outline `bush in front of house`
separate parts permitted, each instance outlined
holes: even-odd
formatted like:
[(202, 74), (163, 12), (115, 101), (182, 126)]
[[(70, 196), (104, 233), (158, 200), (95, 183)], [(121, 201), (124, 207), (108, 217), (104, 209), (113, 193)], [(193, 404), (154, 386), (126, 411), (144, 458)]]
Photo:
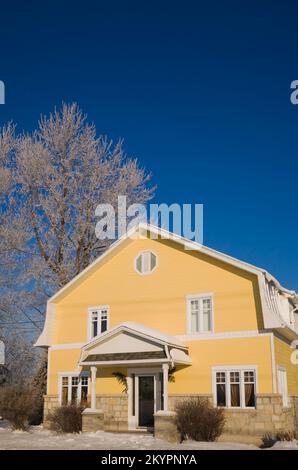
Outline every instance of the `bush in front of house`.
[(72, 404), (74, 405), (65, 405), (54, 409), (48, 416), (49, 425), (50, 429), (59, 433), (79, 433), (82, 429), (82, 412), (84, 408), (80, 406)]
[(205, 399), (198, 398), (180, 402), (176, 407), (177, 416), (176, 419), (177, 428), (181, 438), (181, 442), (188, 438), (197, 441), (215, 441), (223, 432), (225, 423), (224, 410), (221, 408), (215, 408)]
[(270, 433), (270, 432), (263, 435), (261, 448), (271, 448), (276, 442), (281, 441), (286, 441), (290, 442), (293, 441), (298, 438), (297, 433), (294, 431), (290, 430), (286, 430), (284, 431), (279, 431), (275, 434)]
[(0, 415), (4, 419), (8, 420), (12, 426), (13, 429), (24, 430), (27, 428), (32, 412), (35, 408), (36, 398), (34, 391), (28, 385), (22, 384), (17, 384), (19, 385), (7, 386), (0, 389)]

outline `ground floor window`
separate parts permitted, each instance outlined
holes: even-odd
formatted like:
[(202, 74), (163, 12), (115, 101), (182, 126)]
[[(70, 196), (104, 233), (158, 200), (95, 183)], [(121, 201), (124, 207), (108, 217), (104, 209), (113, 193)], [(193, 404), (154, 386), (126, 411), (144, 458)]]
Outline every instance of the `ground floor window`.
[(222, 369), (214, 371), (215, 391), (215, 395), (216, 405), (221, 407), (244, 408), (251, 408), (255, 407), (256, 379), (256, 373), (254, 369), (226, 370)]
[(86, 405), (88, 396), (88, 384), (89, 380), (88, 375), (62, 375), (60, 378), (60, 401), (62, 405), (71, 404), (79, 404)]

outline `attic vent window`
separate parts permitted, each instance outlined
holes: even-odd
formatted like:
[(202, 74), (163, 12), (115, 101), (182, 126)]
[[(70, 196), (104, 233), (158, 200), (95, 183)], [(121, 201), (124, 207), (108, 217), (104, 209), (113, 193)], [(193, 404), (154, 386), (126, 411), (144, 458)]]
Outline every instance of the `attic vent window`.
[(139, 254), (135, 260), (135, 268), (138, 273), (144, 275), (149, 274), (156, 268), (157, 262), (157, 257), (153, 252), (149, 251), (144, 251), (140, 253)]

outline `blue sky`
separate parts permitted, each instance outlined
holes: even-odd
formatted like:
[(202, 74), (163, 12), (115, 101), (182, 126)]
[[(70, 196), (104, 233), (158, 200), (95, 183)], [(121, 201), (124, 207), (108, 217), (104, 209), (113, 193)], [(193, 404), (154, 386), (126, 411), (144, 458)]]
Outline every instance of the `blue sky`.
[(158, 185), (155, 202), (204, 203), (204, 244), (267, 269), (289, 288), (298, 290), (297, 198), (298, 142), (297, 138), (298, 108), (290, 103), (290, 82), (298, 78), (298, 54), (297, 1), (216, 1), (212, 2), (192, 1), (177, 2), (173, 1), (83, 1), (19, 2), (13, 1), (0, 3), (0, 43), (1, 47), (0, 78), (6, 84), (6, 104), (0, 107), (0, 125), (13, 118), (19, 129), (33, 130), (40, 113), (46, 114), (63, 101), (76, 101), (95, 123), (99, 132), (115, 138), (124, 137), (127, 154), (136, 157), (153, 175), (152, 181)]

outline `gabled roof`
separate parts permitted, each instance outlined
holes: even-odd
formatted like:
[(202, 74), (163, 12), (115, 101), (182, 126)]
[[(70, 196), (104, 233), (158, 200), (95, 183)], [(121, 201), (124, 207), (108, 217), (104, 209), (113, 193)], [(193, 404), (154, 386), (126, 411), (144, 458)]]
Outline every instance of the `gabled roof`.
[(187, 348), (182, 341), (175, 337), (167, 334), (155, 329), (151, 328), (139, 323), (127, 321), (119, 324), (87, 342), (82, 349), (87, 350), (93, 347), (98, 344), (103, 342), (119, 333), (124, 332), (135, 334), (148, 340), (160, 343), (161, 344), (171, 346), (177, 348), (187, 349)]
[(184, 246), (189, 251), (199, 251), (206, 255), (253, 274), (262, 274), (268, 282), (273, 282), (279, 290), (296, 298), (297, 302), (298, 302), (297, 294), (295, 292), (282, 287), (278, 280), (272, 276), (269, 272), (263, 269), (220, 252), (213, 249), (187, 239), (183, 237), (151, 224), (141, 223), (134, 226), (120, 238), (111, 245), (108, 249), (86, 268), (49, 299), (49, 303), (56, 302), (61, 296), (66, 294), (69, 289), (90, 273), (91, 273), (100, 265), (104, 263), (113, 252), (115, 250), (128, 239), (133, 237), (138, 232), (145, 237), (148, 232), (161, 237), (163, 239), (168, 239)]
[(146, 239), (151, 232), (154, 236), (154, 239), (160, 238), (170, 240), (181, 245), (189, 251), (198, 251), (203, 254), (228, 264), (246, 272), (256, 275), (258, 280), (265, 328), (276, 328), (281, 327), (286, 332), (286, 325), (282, 317), (277, 313), (273, 311), (266, 297), (266, 283), (273, 284), (278, 291), (291, 299), (291, 301), (298, 309), (298, 297), (295, 291), (288, 290), (281, 285), (276, 278), (264, 269), (255, 266), (195, 242), (189, 240), (183, 237), (151, 224), (141, 223), (131, 228), (128, 232), (111, 245), (107, 250), (85, 269), (49, 299), (47, 306), (47, 314), (44, 329), (37, 341), (35, 346), (45, 347), (51, 344), (52, 319), (55, 308), (55, 303), (64, 296), (67, 295), (68, 291), (97, 270), (101, 266), (110, 259), (117, 250), (122, 248), (126, 241), (138, 234)]
[(177, 363), (187, 365), (191, 364), (191, 360), (188, 355), (188, 347), (183, 344), (179, 339), (155, 329), (150, 328), (144, 325), (133, 322), (123, 322), (86, 343), (82, 348), (79, 364), (80, 366), (96, 364), (103, 366), (108, 366), (111, 364), (127, 364), (154, 363)]

